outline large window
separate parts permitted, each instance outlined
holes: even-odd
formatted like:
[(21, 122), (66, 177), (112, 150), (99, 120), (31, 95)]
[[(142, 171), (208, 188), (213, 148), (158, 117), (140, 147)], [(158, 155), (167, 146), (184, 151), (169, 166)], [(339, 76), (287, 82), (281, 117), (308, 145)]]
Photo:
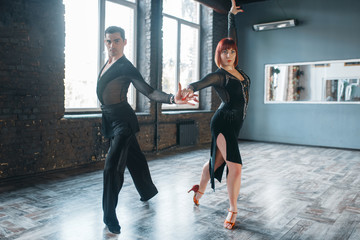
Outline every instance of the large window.
[(99, 46), (99, 39), (98, 35), (99, 31), (99, 19), (98, 0), (64, 0), (65, 8), (65, 94), (65, 108), (70, 109), (93, 109), (98, 107), (96, 92), (96, 87), (98, 70)]
[[(136, 1), (134, 0), (124, 1), (126, 0), (113, 0), (111, 1), (107, 0), (105, 7), (105, 29), (110, 26), (117, 26), (122, 27), (125, 31), (125, 36), (127, 40), (127, 44), (124, 49), (124, 53), (127, 58), (131, 62), (136, 66), (136, 25)], [(128, 93), (127, 97), (130, 104), (135, 110), (136, 107), (136, 93), (135, 89), (131, 83)], [(105, 48), (104, 55), (105, 55), (104, 60), (107, 60), (107, 53)]]
[[(65, 40), (65, 107), (67, 112), (72, 111), (91, 111), (100, 109), (96, 94), (97, 77), (100, 69), (107, 59), (107, 53), (103, 43), (104, 31), (109, 25), (115, 25), (124, 28), (128, 41), (124, 51), (127, 58), (136, 66), (135, 52), (136, 40), (136, 0), (127, 0), (63, 0), (65, 7), (65, 31), (66, 35)], [(129, 90), (128, 99), (131, 105), (135, 108), (135, 96), (133, 86)]]
[[(199, 4), (192, 0), (181, 0), (177, 1), (171, 0), (163, 0), (163, 34), (162, 77), (162, 90), (169, 93), (176, 93), (179, 81), (184, 88), (190, 83), (199, 80), (199, 64), (200, 52), (199, 48), (200, 26), (199, 21), (200, 17)], [(163, 104), (163, 108), (189, 108), (189, 105), (173, 105)], [(194, 107), (198, 109), (198, 104)]]

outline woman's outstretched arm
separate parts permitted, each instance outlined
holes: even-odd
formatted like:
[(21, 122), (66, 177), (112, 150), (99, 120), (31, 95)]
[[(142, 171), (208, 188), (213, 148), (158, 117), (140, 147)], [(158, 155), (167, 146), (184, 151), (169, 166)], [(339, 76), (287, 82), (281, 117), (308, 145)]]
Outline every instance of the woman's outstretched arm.
[(225, 75), (218, 72), (214, 72), (207, 75), (205, 77), (198, 81), (190, 84), (186, 88), (182, 90), (182, 96), (191, 98), (194, 96), (194, 92), (198, 91), (207, 87), (214, 86), (212, 87), (222, 86), (224, 85), (225, 79)]
[(236, 6), (236, 2), (235, 0), (231, 0), (232, 4), (231, 8), (228, 14), (228, 37), (233, 39), (237, 45), (237, 35), (235, 21), (235, 15), (240, 12), (244, 12), (243, 11), (241, 8), (241, 6)]

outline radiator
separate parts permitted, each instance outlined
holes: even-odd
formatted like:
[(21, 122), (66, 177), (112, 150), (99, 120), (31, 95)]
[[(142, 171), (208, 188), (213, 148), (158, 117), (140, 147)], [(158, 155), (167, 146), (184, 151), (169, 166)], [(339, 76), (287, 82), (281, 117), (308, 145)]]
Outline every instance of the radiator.
[(194, 120), (189, 120), (185, 121), (181, 121), (177, 123), (177, 141), (180, 146), (184, 146), (195, 145), (196, 143), (198, 132)]

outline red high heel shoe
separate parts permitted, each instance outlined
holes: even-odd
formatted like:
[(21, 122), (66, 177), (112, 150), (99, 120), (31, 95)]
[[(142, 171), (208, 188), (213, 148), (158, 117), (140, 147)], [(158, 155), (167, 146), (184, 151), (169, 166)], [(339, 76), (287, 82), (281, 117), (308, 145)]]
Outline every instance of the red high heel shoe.
[(188, 192), (188, 193), (192, 191), (194, 191), (194, 196), (193, 198), (194, 204), (198, 206), (199, 205), (199, 201), (200, 200), (196, 199), (196, 193), (203, 194), (205, 193), (199, 191), (199, 185), (193, 185), (193, 186)]
[(230, 220), (225, 219), (224, 223), (224, 227), (230, 230), (233, 229), (234, 226), (236, 221), (236, 216), (235, 217), (234, 221), (232, 223), (233, 216), (235, 215), (237, 215), (238, 212), (232, 211), (231, 212), (229, 208), (228, 212), (230, 213)]

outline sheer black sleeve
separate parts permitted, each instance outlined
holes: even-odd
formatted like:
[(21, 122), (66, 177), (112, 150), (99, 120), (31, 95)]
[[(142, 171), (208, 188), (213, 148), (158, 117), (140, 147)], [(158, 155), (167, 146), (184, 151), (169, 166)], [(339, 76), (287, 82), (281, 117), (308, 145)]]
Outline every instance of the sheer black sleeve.
[(207, 87), (211, 86), (216, 87), (224, 86), (225, 80), (225, 75), (219, 72), (215, 72), (207, 75), (199, 81), (189, 84), (189, 86), (187, 86), (195, 92)]
[(171, 103), (171, 99), (169, 99), (173, 96), (172, 94), (168, 94), (159, 90), (157, 90), (152, 87), (148, 84), (147, 84), (143, 78), (140, 74), (141, 73), (131, 76), (131, 81), (136, 89), (139, 91), (148, 98), (157, 102), (166, 103)]
[(233, 39), (237, 45), (237, 34), (235, 22), (235, 15), (233, 13), (229, 12), (228, 15), (228, 37)]

